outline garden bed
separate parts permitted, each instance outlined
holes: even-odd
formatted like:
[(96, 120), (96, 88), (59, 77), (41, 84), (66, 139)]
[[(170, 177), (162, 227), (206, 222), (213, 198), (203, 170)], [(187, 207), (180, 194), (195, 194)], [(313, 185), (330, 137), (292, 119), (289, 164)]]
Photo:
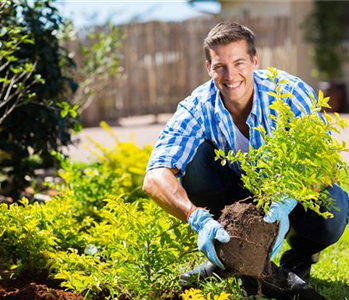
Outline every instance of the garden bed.
[(84, 298), (80, 295), (70, 292), (66, 291), (59, 287), (59, 282), (47, 279), (46, 276), (39, 275), (35, 276), (25, 275), (27, 276), (22, 276), (14, 280), (10, 279), (5, 279), (0, 281), (0, 298), (10, 300), (10, 299), (23, 300), (83, 300)]
[[(76, 293), (70, 292), (65, 290), (59, 286), (59, 281), (47, 279), (47, 276), (38, 276), (22, 276), (17, 279), (8, 279), (0, 280), (0, 299), (11, 300), (84, 300), (83, 296)], [(163, 300), (178, 300), (182, 299), (179, 293), (175, 293), (168, 298), (163, 298)], [(126, 294), (121, 296), (117, 299), (124, 300), (132, 300), (132, 297)], [(105, 299), (105, 296), (101, 296), (93, 299), (100, 300)]]

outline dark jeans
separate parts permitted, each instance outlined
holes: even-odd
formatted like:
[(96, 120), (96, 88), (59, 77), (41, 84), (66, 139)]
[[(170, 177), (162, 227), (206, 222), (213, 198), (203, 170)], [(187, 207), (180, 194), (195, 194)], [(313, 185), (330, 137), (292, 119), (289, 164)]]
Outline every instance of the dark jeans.
[[(229, 205), (236, 201), (250, 196), (249, 190), (244, 189), (239, 171), (234, 171), (227, 165), (223, 167), (219, 161), (215, 161), (214, 147), (212, 143), (205, 141), (199, 148), (194, 158), (188, 165), (186, 169), (186, 173), (181, 180), (183, 186), (192, 202), (197, 206), (208, 208), (213, 215), (217, 219), (225, 205)], [(288, 240), (291, 246), (298, 252), (306, 255), (310, 255), (320, 251), (337, 241), (343, 233), (348, 222), (349, 212), (349, 201), (348, 194), (336, 185), (327, 188), (331, 196), (335, 201), (335, 205), (330, 211), (335, 217), (330, 219), (324, 219), (309, 209), (307, 213), (299, 203), (289, 216), (292, 232), (297, 234), (288, 234)], [(305, 239), (307, 246), (303, 245)]]

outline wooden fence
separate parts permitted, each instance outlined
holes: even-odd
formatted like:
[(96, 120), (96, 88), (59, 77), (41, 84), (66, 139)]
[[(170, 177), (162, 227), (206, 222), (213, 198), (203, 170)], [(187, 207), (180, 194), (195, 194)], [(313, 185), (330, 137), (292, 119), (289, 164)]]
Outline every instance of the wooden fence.
[[(97, 98), (83, 114), (83, 122), (85, 126), (97, 126), (102, 119), (112, 125), (116, 124), (119, 118), (124, 117), (149, 114), (172, 113), (176, 109), (178, 102), (190, 94), (193, 89), (209, 79), (205, 66), (205, 60), (202, 46), (204, 39), (211, 28), (221, 20), (214, 18), (199, 18), (181, 22), (164, 22), (134, 23), (122, 26), (125, 36), (122, 48), (123, 62), (123, 76), (110, 80), (110, 86), (103, 93), (99, 93)], [(267, 19), (257, 18), (247, 18), (235, 20), (251, 29), (256, 33), (257, 48), (260, 56), (261, 68), (272, 66), (292, 72), (292, 57), (294, 57), (294, 47), (291, 42), (291, 37), (289, 19), (284, 17)]]

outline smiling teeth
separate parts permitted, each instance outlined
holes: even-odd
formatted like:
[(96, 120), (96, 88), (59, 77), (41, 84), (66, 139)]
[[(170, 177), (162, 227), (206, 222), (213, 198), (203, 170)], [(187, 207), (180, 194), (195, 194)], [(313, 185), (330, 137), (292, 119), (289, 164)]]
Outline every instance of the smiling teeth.
[(239, 86), (240, 84), (240, 82), (230, 85), (228, 83), (227, 86), (229, 88), (235, 88)]

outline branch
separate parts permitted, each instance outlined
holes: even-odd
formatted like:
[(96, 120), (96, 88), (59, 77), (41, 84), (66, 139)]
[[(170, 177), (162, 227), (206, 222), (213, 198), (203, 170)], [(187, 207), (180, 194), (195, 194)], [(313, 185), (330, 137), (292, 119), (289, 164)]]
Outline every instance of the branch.
[(17, 107), (17, 100), (11, 107), (6, 109), (5, 113), (1, 116), (0, 121), (0, 126), (2, 123), (14, 109), (15, 108)]
[[(36, 62), (35, 62), (32, 67), (31, 71), (27, 72), (23, 72), (18, 75), (18, 77), (15, 73), (15, 75), (11, 80), (10, 84), (8, 86), (7, 91), (4, 97), (2, 102), (0, 104), (0, 108), (1, 108), (8, 103), (16, 96), (19, 94), (23, 94), (19, 89), (15, 92), (11, 94), (11, 91), (14, 85), (22, 79), (22, 83), (25, 84), (30, 78), (35, 68), (36, 64)], [(24, 91), (28, 91), (31, 86), (37, 82), (38, 81), (34, 80), (24, 89)], [(2, 95), (4, 91), (4, 87), (8, 84), (4, 84), (0, 95)], [(8, 71), (6, 75), (7, 77), (9, 72)]]
[[(10, 63), (10, 61), (5, 62), (7, 63), (1, 64), (0, 69), (0, 72), (7, 68), (7, 67)], [(1, 59), (0, 62), (1, 63)]]

